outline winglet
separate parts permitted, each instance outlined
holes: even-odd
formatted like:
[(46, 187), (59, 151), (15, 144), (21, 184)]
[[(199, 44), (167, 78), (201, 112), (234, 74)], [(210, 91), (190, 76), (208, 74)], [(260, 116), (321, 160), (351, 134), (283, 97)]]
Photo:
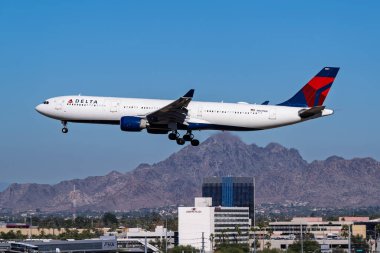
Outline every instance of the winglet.
[(194, 94), (194, 89), (191, 89), (182, 97), (187, 98), (192, 98)]

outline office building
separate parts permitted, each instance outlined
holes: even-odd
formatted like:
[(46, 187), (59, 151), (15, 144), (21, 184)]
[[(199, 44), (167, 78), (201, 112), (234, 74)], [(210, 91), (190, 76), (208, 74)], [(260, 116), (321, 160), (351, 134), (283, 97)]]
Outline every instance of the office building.
[(215, 244), (228, 243), (247, 243), (249, 238), (250, 223), (249, 214), (249, 207), (214, 207), (214, 240)]
[[(283, 221), (269, 222), (269, 225), (261, 230), (256, 232), (259, 238), (264, 238), (260, 242), (260, 247), (261, 249), (268, 244), (273, 248), (285, 250), (297, 240), (300, 240), (302, 232), (302, 238), (310, 237), (321, 245), (321, 252), (331, 252), (335, 249), (340, 249), (347, 252), (349, 248), (349, 243), (348, 236), (350, 232), (353, 236), (360, 236), (369, 243), (371, 252), (376, 251), (376, 239), (373, 235), (376, 224), (379, 224), (379, 220), (370, 220), (369, 217), (340, 217), (338, 221), (323, 221), (322, 217), (295, 217), (290, 221)], [(359, 251), (363, 249), (359, 246), (352, 243), (351, 248)]]
[(63, 241), (59, 240), (36, 240), (20, 242), (14, 242), (4, 243), (3, 246), (6, 251), (21, 252), (26, 252), (35, 253), (39, 252), (44, 253), (59, 252), (66, 253), (64, 252), (70, 253), (75, 251), (84, 253), (88, 252), (92, 252), (107, 253), (117, 252), (118, 247), (116, 239), (106, 239), (104, 240), (100, 239)]
[(251, 177), (207, 177), (209, 178), (204, 178), (202, 186), (202, 197), (212, 197), (212, 206), (235, 207), (249, 207), (250, 212), (249, 216), (252, 220), (254, 216), (254, 179)]
[(144, 252), (146, 248), (146, 253), (160, 253), (159, 249), (148, 243), (145, 244), (145, 239), (116, 239), (116, 237), (109, 236), (105, 236), (98, 239), (76, 240), (70, 240), (66, 241), (62, 240), (52, 240), (48, 239), (40, 240), (32, 240), (16, 242), (10, 242), (0, 243), (0, 252), (17, 252), (40, 253), (50, 253), (54, 252), (59, 253), (71, 253), (75, 252), (86, 253), (115, 253), (119, 252), (140, 253)]
[(179, 245), (190, 245), (201, 250), (202, 248), (207, 252), (211, 252), (216, 245), (223, 243), (240, 243), (244, 244), (248, 243), (250, 226), (249, 211), (249, 207), (216, 207), (212, 206), (212, 198), (196, 198), (194, 207), (178, 207), (178, 229)]
[(108, 233), (114, 235), (119, 239), (139, 239), (143, 240), (146, 238), (148, 242), (153, 244), (154, 243), (158, 241), (162, 241), (166, 239), (168, 248), (171, 248), (178, 244), (178, 232), (171, 231), (167, 230), (164, 226), (156, 226), (154, 231), (148, 231), (144, 229), (140, 228), (129, 228), (125, 229), (122, 233)]

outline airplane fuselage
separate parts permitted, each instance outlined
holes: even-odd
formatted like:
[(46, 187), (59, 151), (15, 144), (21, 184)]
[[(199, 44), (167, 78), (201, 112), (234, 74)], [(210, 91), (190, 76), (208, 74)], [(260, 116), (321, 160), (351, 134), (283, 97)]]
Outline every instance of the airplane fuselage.
[[(260, 130), (278, 127), (293, 124), (304, 121), (299, 115), (299, 111), (304, 107), (293, 107), (269, 105), (263, 105), (243, 103), (230, 103), (208, 102), (191, 101), (188, 106), (187, 124), (179, 126), (178, 129), (191, 130), (224, 130), (245, 131)], [(37, 105), (36, 110), (48, 117), (59, 120), (69, 122), (89, 123), (110, 124), (119, 125), (121, 117), (130, 116), (143, 117), (173, 102), (175, 100), (148, 99), (132, 98), (101, 97), (85, 96), (63, 96), (49, 99), (43, 104)], [(332, 115), (332, 110), (325, 109), (321, 116)]]

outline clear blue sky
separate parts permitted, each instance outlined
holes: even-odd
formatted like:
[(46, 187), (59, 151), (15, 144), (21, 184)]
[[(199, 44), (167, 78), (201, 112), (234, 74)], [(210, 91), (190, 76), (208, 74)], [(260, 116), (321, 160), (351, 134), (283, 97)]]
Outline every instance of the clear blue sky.
[[(276, 103), (286, 100), (325, 65), (342, 67), (325, 103), (337, 111), (334, 116), (293, 126), (273, 130), (237, 134), (246, 142), (261, 145), (277, 142), (285, 146), (297, 148), (308, 161), (338, 155), (346, 158), (371, 156), (380, 161), (379, 114), (380, 28), (379, 1), (129, 1), (92, 1), (0, 1), (0, 85), (1, 89), (0, 182), (25, 182), (54, 183), (60, 180), (105, 174), (112, 170), (127, 172), (143, 162), (151, 163), (160, 161), (181, 148), (164, 135), (150, 135), (145, 132), (136, 134), (121, 132), (117, 126), (71, 124), (69, 134), (63, 136), (60, 123), (38, 114), (33, 108), (48, 97), (73, 94), (176, 99), (190, 88), (196, 88), (195, 100), (235, 102), (242, 101), (261, 103), (266, 100)], [(198, 135), (202, 141), (215, 132), (203, 132)]]

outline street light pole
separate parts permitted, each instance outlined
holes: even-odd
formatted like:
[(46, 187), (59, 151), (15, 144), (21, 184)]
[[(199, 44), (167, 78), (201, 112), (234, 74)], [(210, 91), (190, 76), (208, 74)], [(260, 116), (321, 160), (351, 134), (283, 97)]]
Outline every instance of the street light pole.
[(145, 236), (144, 245), (144, 253), (147, 253), (148, 249), (147, 251), (147, 236)]
[(31, 216), (29, 216), (30, 220), (29, 233), (29, 239), (33, 238), (32, 237), (32, 213), (28, 214)]
[(349, 225), (349, 234), (348, 249), (348, 253), (351, 253), (351, 225)]
[(166, 223), (165, 228), (165, 253), (167, 253), (167, 245), (168, 247), (167, 238), (167, 217), (165, 220), (165, 225)]
[(256, 232), (255, 234), (256, 226), (256, 217), (255, 213), (256, 199), (255, 200), (256, 194), (256, 188), (255, 177), (253, 177), (253, 230), (254, 234), (253, 232), (254, 246), (254, 250), (253, 248), (254, 253), (256, 253)]
[(303, 244), (303, 226), (301, 221), (300, 226), (301, 235), (300, 233), (301, 247), (301, 253), (304, 253)]

